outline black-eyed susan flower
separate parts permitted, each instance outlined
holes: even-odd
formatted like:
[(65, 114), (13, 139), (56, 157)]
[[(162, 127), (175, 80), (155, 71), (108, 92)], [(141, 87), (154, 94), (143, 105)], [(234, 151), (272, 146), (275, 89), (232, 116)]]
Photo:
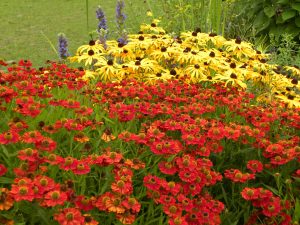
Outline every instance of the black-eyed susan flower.
[(207, 71), (206, 68), (198, 64), (192, 64), (194, 65), (190, 65), (185, 68), (184, 73), (186, 73), (191, 80), (192, 82), (196, 82), (200, 80), (205, 78), (206, 76)]
[(229, 84), (243, 88), (247, 88), (246, 82), (245, 84), (244, 81), (244, 76), (240, 74), (236, 74), (231, 72), (232, 71), (228, 71), (223, 74), (218, 74), (214, 76), (214, 79), (217, 80), (225, 82), (225, 87)]
[(128, 71), (129, 70), (133, 72), (140, 73), (147, 73), (152, 72), (158, 69), (159, 68), (157, 62), (148, 58), (143, 58), (145, 59), (137, 59), (124, 64), (124, 65), (128, 67)]
[(89, 51), (92, 50), (97, 54), (97, 53), (101, 53), (105, 51), (103, 45), (99, 43), (98, 39), (97, 41), (93, 40), (90, 40), (88, 45), (84, 45), (80, 46), (77, 50), (77, 54), (79, 54), (79, 55)]
[(151, 23), (152, 24), (141, 24), (140, 26), (140, 30), (145, 33), (149, 32), (152, 33), (161, 34), (165, 34), (166, 32), (163, 28), (158, 26), (158, 25), (160, 21), (161, 20), (155, 19), (153, 19)]
[(251, 44), (247, 42), (243, 42), (240, 37), (235, 38), (237, 39), (233, 39), (225, 42), (224, 44), (226, 48), (227, 49), (225, 50), (234, 55), (238, 58), (240, 59), (244, 57), (251, 57), (255, 56), (256, 52), (252, 47), (252, 45)]
[(152, 43), (152, 38), (151, 40), (150, 35), (141, 34), (137, 36), (133, 35), (135, 36), (129, 36), (129, 40), (133, 42), (135, 46), (135, 48), (142, 49), (149, 49), (147, 48), (151, 47)]
[(126, 45), (125, 45), (121, 43), (117, 44), (118, 45), (110, 46), (110, 47), (107, 54), (119, 59), (124, 62), (125, 61), (129, 60), (133, 60), (136, 56), (133, 51), (134, 45), (130, 42)]
[(281, 95), (275, 95), (275, 97), (279, 99), (286, 104), (289, 108), (300, 107), (300, 98), (294, 95), (290, 94), (285, 95), (279, 94)]
[(285, 66), (284, 68), (289, 71), (291, 71), (293, 75), (299, 78), (300, 78), (300, 68), (299, 67), (295, 65), (296, 66)]
[(98, 67), (96, 70), (101, 80), (106, 82), (107, 81), (117, 80), (118, 79), (116, 75), (117, 75), (121, 67), (115, 60), (111, 59), (101, 58), (101, 59), (96, 62), (98, 63), (95, 63), (95, 66)]
[(93, 50), (91, 49), (92, 50), (88, 50), (88, 51), (81, 54), (76, 55), (72, 57), (69, 57), (69, 60), (72, 62), (76, 62), (76, 61), (80, 63), (81, 61), (85, 61), (85, 66), (94, 64), (96, 62), (99, 60), (100, 60), (105, 58)]
[(88, 81), (92, 79), (96, 79), (94, 78), (98, 75), (97, 74), (95, 71), (89, 70), (85, 70), (85, 73), (82, 77), (83, 80)]
[(156, 84), (154, 83), (160, 80), (163, 81), (167, 81), (173, 77), (167, 72), (168, 71), (162, 70), (161, 71), (154, 73), (150, 73), (146, 74), (144, 80), (145, 78), (145, 83), (148, 84)]
[(210, 35), (209, 33), (207, 38), (206, 36), (207, 41), (206, 43), (208, 46), (212, 44), (214, 48), (219, 48), (223, 47), (224, 43), (228, 40), (222, 36), (218, 35), (214, 33), (210, 33)]
[(168, 47), (163, 46), (158, 49), (154, 50), (153, 50), (151, 54), (150, 53), (150, 57), (158, 61), (170, 60), (171, 57), (174, 52), (172, 52), (172, 48), (168, 48)]

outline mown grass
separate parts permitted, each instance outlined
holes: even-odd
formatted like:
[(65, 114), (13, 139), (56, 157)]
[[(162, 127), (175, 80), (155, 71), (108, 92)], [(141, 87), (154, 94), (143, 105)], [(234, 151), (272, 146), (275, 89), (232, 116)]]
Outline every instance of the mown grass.
[[(61, 32), (66, 34), (69, 41), (69, 49), (71, 54), (75, 54), (77, 47), (87, 42), (90, 38), (89, 33), (95, 30), (97, 25), (97, 21), (95, 15), (95, 11), (98, 5), (101, 5), (107, 16), (111, 37), (115, 37), (115, 10), (116, 0), (88, 0), (88, 15), (89, 19), (87, 24), (86, 0), (38, 0), (26, 0), (22, 1), (16, 0), (0, 0), (0, 6), (1, 11), (0, 16), (0, 50), (0, 58), (7, 60), (11, 60), (28, 59), (32, 60), (35, 66), (43, 65), (46, 60), (57, 60), (58, 58), (50, 43), (56, 48), (57, 46), (57, 34)], [(137, 32), (140, 23), (145, 21), (146, 17), (146, 12), (149, 8), (149, 1), (135, 0), (125, 0), (125, 10), (128, 17), (126, 23), (128, 32)]]

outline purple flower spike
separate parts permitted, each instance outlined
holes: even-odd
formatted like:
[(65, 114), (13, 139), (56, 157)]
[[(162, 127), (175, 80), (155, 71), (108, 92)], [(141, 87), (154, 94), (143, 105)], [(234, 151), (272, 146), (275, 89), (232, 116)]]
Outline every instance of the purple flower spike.
[(69, 56), (70, 56), (69, 52), (68, 51), (68, 42), (66, 38), (65, 34), (61, 33), (59, 34), (58, 35), (58, 45), (59, 55), (60, 59), (64, 59), (68, 57)]
[(119, 43), (126, 45), (128, 42), (128, 38), (127, 33), (125, 29), (125, 21), (127, 17), (123, 11), (125, 6), (124, 0), (119, 0), (117, 1), (116, 12), (116, 22), (118, 31), (120, 38), (118, 40)]
[(107, 48), (107, 44), (106, 43), (108, 30), (107, 27), (107, 20), (105, 15), (104, 12), (100, 6), (99, 5), (96, 11), (96, 16), (99, 22), (98, 23), (97, 31), (99, 35), (99, 40), (102, 45), (103, 45), (105, 49)]
[(98, 28), (97, 30), (99, 33), (101, 29), (107, 30), (107, 20), (105, 15), (104, 12), (100, 6), (99, 5), (96, 11), (96, 16), (99, 22), (98, 24)]

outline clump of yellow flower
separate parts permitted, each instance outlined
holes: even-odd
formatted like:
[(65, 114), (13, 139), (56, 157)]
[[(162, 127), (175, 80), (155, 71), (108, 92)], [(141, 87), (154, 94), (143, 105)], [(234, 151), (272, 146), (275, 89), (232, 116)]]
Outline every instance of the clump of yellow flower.
[(267, 55), (255, 50), (251, 44), (243, 41), (239, 38), (228, 40), (214, 33), (202, 33), (200, 29), (193, 31), (181, 33), (181, 35), (175, 37), (168, 34), (163, 28), (159, 26), (159, 20), (153, 19), (151, 24), (142, 24), (138, 34), (130, 34), (128, 44), (124, 45), (113, 40), (107, 42), (107, 47), (105, 48), (97, 41), (90, 41), (89, 45), (84, 45), (78, 48), (77, 54), (69, 59), (72, 61), (84, 62), (86, 67), (86, 74), (84, 79), (98, 79), (104, 82), (117, 82), (123, 79), (132, 78), (151, 84), (158, 80), (181, 79), (188, 83), (206, 82), (218, 83), (222, 83), (226, 86), (234, 86), (244, 90), (250, 86), (256, 90), (261, 90), (257, 99), (263, 102), (273, 101), (275, 99), (285, 102), (289, 107), (300, 107), (300, 83), (297, 82), (300, 77), (300, 68), (287, 66), (283, 67), (266, 63), (269, 60)]

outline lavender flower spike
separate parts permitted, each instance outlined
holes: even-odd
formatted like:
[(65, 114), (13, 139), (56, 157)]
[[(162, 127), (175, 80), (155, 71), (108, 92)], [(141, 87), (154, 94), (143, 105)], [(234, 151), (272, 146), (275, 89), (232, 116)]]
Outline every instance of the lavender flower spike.
[(68, 57), (69, 56), (70, 56), (69, 52), (68, 51), (68, 42), (65, 35), (66, 34), (60, 33), (58, 35), (58, 47), (59, 55), (60, 59), (64, 59)]
[(97, 31), (99, 35), (99, 40), (100, 42), (104, 47), (106, 50), (107, 46), (106, 42), (108, 30), (107, 29), (107, 20), (105, 15), (104, 12), (100, 6), (99, 5), (96, 11), (96, 16), (99, 22), (98, 24)]
[(124, 0), (119, 0), (117, 1), (116, 12), (116, 22), (118, 31), (120, 38), (118, 40), (119, 43), (126, 45), (128, 42), (128, 38), (127, 33), (125, 29), (125, 21), (127, 17), (123, 11), (125, 5)]
[(99, 22), (98, 25), (97, 31), (100, 32), (101, 29), (107, 30), (107, 20), (105, 15), (104, 12), (100, 6), (99, 5), (96, 11), (96, 16)]

